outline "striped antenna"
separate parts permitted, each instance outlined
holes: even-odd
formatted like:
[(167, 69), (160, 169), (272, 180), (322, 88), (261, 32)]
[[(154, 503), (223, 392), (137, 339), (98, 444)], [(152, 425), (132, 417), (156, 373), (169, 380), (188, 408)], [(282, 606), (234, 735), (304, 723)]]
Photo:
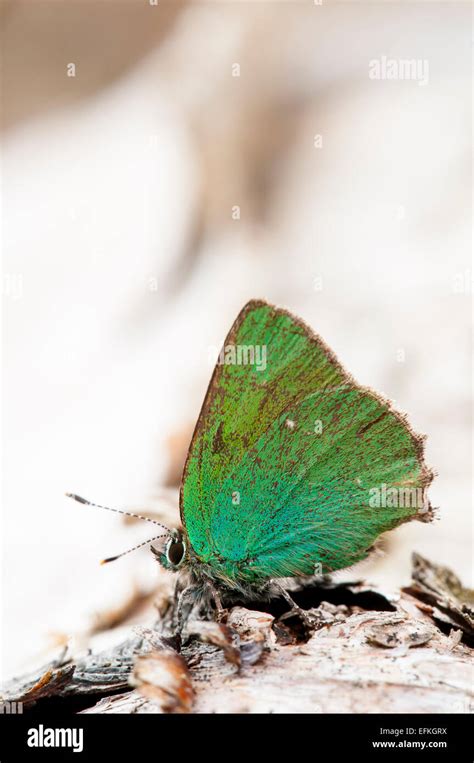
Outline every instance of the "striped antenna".
[(70, 493), (66, 493), (66, 496), (82, 504), (99, 508), (146, 521), (154, 524), (167, 531), (165, 534), (160, 534), (140, 543), (133, 547), (117, 555), (105, 559), (101, 561), (101, 564), (105, 564), (111, 562), (160, 538), (167, 537), (171, 534), (171, 530), (161, 523), (151, 518), (131, 512), (114, 508), (108, 507), (91, 502), (75, 494)]
[(102, 565), (116, 560), (121, 557), (148, 544), (149, 543), (154, 541), (159, 538), (168, 537), (168, 534), (162, 534), (142, 542), (135, 546), (117, 555), (101, 560), (100, 564)]

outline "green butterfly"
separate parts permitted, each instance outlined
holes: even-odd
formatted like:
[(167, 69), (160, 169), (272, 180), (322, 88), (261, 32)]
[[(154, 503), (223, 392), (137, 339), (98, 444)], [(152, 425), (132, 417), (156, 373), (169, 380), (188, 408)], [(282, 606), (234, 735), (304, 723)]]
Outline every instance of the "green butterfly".
[[(380, 534), (414, 518), (428, 522), (433, 516), (426, 492), (433, 476), (423, 459), (424, 438), (414, 434), (405, 418), (378, 394), (357, 384), (321, 339), (293, 314), (262, 301), (252, 300), (242, 309), (228, 335), (213, 374), (189, 448), (180, 491), (181, 530), (167, 530), (164, 550), (151, 549), (165, 569), (187, 573), (188, 586), (181, 591), (181, 607), (187, 594), (213, 595), (217, 608), (221, 609), (220, 593), (234, 591), (247, 597), (263, 591), (278, 578), (324, 574), (353, 565), (366, 557)], [(297, 608), (288, 593), (279, 586), (280, 592)]]

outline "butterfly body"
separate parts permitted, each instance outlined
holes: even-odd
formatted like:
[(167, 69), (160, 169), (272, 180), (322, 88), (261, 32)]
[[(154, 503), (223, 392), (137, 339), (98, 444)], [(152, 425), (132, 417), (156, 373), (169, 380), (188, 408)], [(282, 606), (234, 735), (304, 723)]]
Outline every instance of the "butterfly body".
[(423, 461), (423, 438), (413, 433), (405, 418), (379, 395), (358, 385), (342, 367), (327, 346), (304, 323), (286, 311), (261, 301), (251, 301), (244, 307), (230, 331), (211, 380), (188, 453), (180, 493), (180, 511), (183, 528), (158, 557), (163, 566), (176, 571), (187, 570), (193, 584), (243, 592), (263, 590), (271, 579), (327, 573), (350, 566), (366, 557), (380, 534), (414, 518), (429, 521), (433, 515), (425, 492), (433, 476)]

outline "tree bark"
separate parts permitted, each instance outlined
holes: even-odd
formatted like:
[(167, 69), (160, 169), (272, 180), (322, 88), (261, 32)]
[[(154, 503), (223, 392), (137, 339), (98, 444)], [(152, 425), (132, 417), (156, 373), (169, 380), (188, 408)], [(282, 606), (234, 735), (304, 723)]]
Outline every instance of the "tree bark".
[(149, 628), (136, 629), (129, 639), (102, 652), (77, 659), (66, 653), (34, 674), (10, 681), (2, 690), (2, 700), (40, 706), (46, 698), (56, 697), (65, 707), (86, 713), (241, 712), (382, 713), (467, 713), (473, 710), (472, 696), (473, 592), (464, 588), (452, 573), (414, 554), (413, 583), (395, 596), (359, 583), (337, 585), (328, 581), (290, 581), (292, 595), (309, 616), (309, 625), (290, 612), (284, 600), (278, 597), (267, 602), (237, 603), (229, 609), (226, 623), (190, 618), (181, 645), (170, 634), (174, 599), (162, 602), (160, 618)]

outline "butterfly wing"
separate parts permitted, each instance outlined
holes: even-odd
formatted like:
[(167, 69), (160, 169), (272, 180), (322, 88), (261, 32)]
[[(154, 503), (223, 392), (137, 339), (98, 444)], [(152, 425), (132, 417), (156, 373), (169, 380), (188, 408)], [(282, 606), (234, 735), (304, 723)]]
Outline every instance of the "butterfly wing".
[(226, 339), (221, 361), (215, 369), (191, 443), (184, 472), (180, 500), (182, 521), (195, 557), (209, 568), (212, 574), (231, 585), (258, 583), (273, 577), (312, 574), (319, 563), (324, 572), (347, 567), (365, 557), (379, 534), (409, 519), (431, 517), (425, 490), (433, 477), (423, 460), (423, 442), (386, 400), (355, 383), (322, 341), (301, 321), (285, 311), (263, 302), (251, 301), (243, 308)]

